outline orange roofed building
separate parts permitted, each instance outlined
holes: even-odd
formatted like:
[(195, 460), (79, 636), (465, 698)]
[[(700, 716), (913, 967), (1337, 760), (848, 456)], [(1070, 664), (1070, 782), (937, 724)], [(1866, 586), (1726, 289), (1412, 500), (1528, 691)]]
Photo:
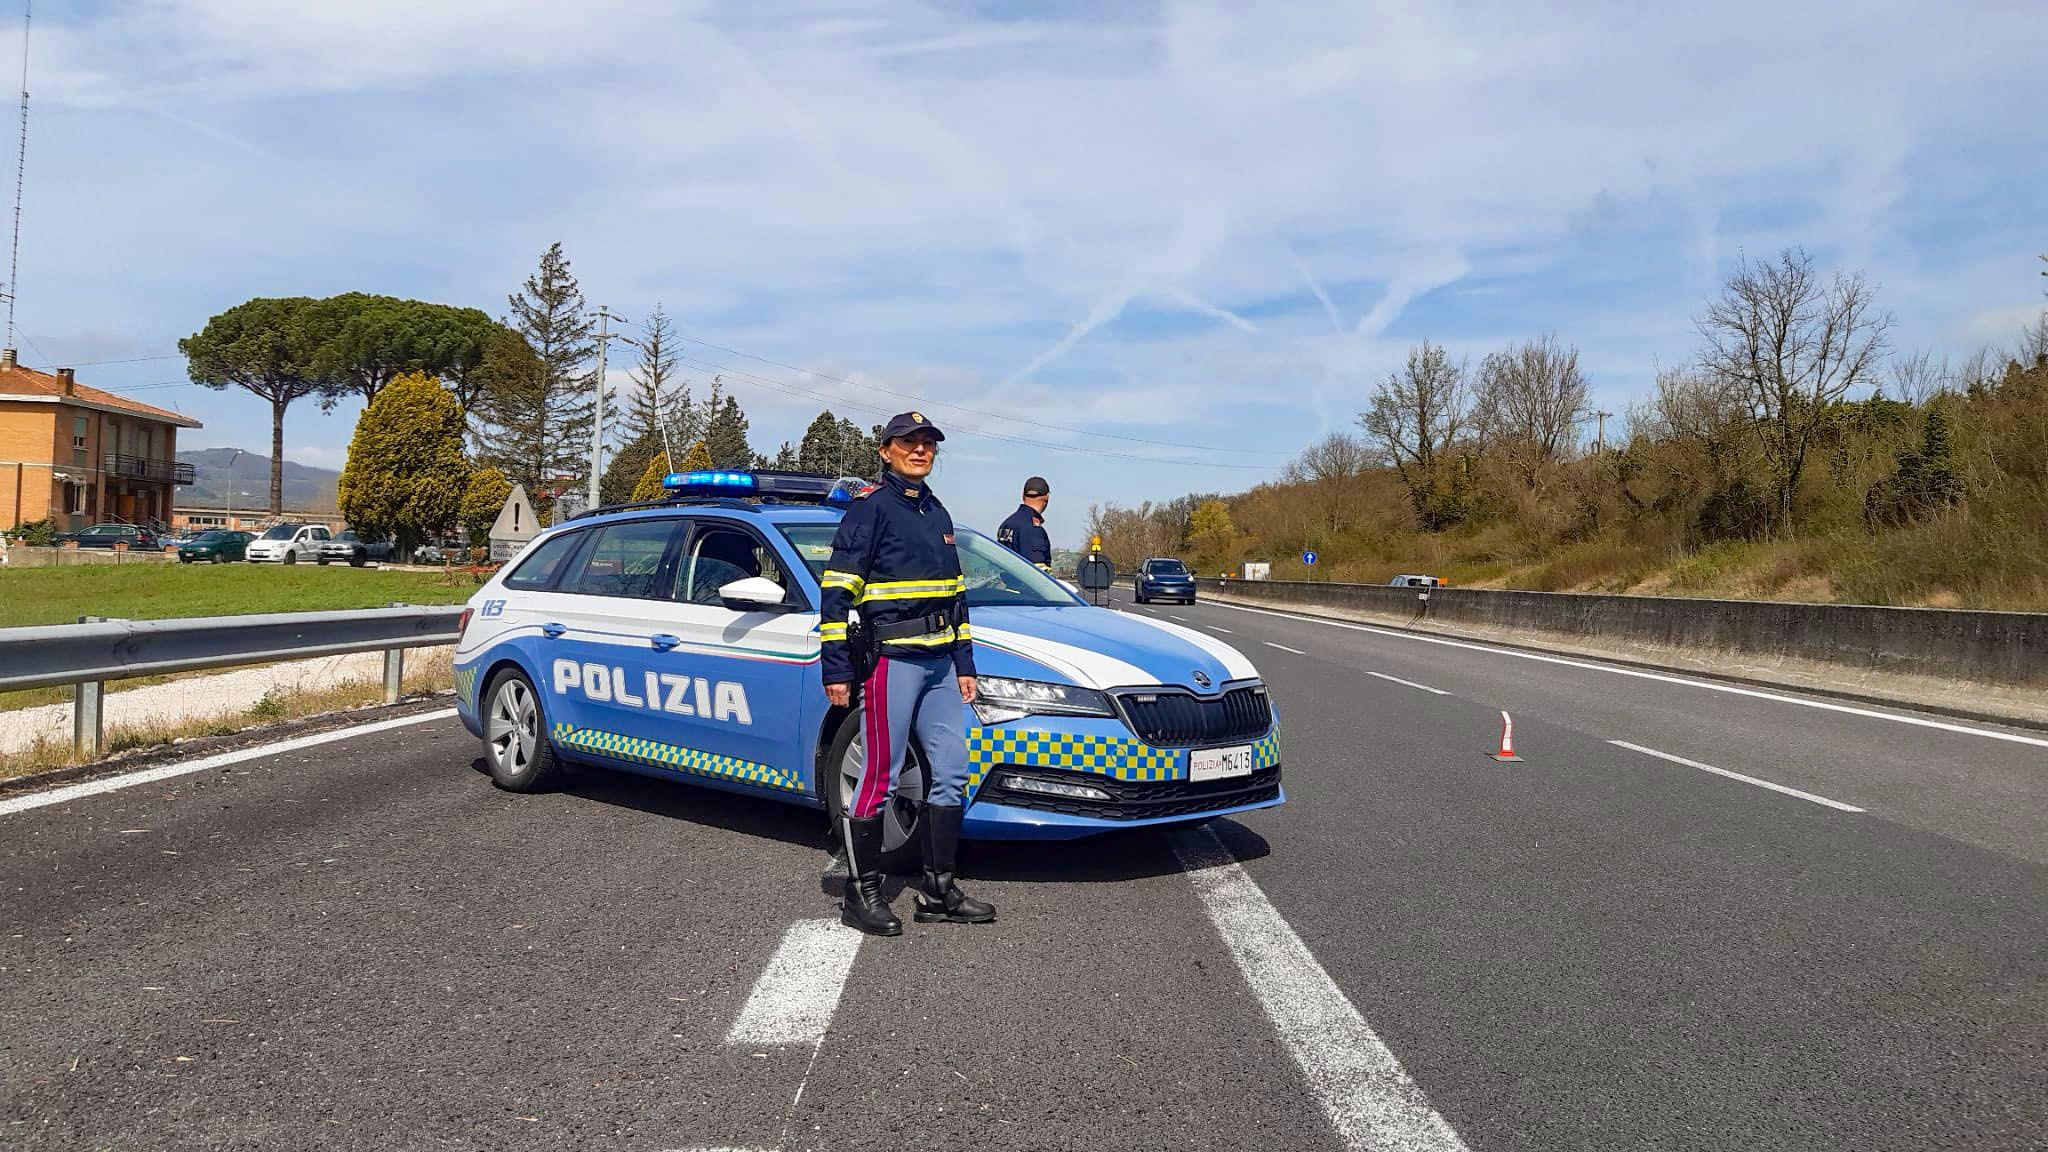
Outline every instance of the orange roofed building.
[(48, 374), (20, 366), (14, 349), (0, 349), (0, 530), (48, 518), (63, 532), (102, 522), (162, 523), (171, 520), (174, 487), (193, 482), (193, 466), (175, 461), (177, 430), (203, 427), (197, 420), (77, 383), (70, 367)]

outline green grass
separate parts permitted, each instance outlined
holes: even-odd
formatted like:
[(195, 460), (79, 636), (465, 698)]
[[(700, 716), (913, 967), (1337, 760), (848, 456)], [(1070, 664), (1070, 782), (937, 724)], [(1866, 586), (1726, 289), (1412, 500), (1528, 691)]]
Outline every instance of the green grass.
[(0, 569), (0, 627), (71, 623), (83, 614), (135, 620), (380, 607), (394, 601), (424, 605), (463, 603), (476, 589), (477, 581), (461, 573), (407, 572), (317, 565), (277, 566), (184, 564), (88, 565)]

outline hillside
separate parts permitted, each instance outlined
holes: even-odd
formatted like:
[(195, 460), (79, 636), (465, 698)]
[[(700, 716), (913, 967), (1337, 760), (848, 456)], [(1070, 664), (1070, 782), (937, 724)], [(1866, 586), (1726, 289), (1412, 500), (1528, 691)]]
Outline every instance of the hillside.
[[(181, 504), (222, 506), (229, 491), (235, 492), (234, 504), (241, 507), (256, 507), (267, 503), (271, 462), (268, 456), (244, 450), (238, 458), (232, 448), (213, 448), (177, 452), (177, 459), (194, 465), (195, 483), (179, 489), (176, 499)], [(334, 509), (339, 472), (300, 464), (287, 460), (283, 463), (283, 502), (288, 509)]]
[(1337, 435), (1309, 449), (1282, 481), (1233, 495), (1195, 496), (1159, 506), (1093, 508), (1092, 525), (1120, 570), (1145, 555), (1172, 551), (1211, 575), (1247, 560), (1271, 561), (1274, 579), (1307, 579), (1302, 550), (1318, 551), (1315, 579), (1376, 583), (1400, 573), (1433, 573), (1459, 586), (2048, 611), (2048, 351), (2029, 368), (2012, 361), (2002, 372), (1908, 402), (1877, 396), (1835, 404), (1817, 426), (1809, 463), (1780, 506), (1768, 496), (1772, 478), (1740, 413), (1696, 378), (1660, 381), (1657, 395), (1632, 411), (1620, 444), (1595, 453), (1572, 447), (1550, 456), (1519, 451), (1517, 442), (1465, 438), (1430, 471), (1381, 466), (1367, 440)]

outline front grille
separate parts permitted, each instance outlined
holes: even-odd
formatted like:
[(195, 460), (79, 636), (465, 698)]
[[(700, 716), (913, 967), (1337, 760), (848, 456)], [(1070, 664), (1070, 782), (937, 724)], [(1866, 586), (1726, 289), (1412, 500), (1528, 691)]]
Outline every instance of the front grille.
[(1271, 702), (1262, 688), (1240, 687), (1213, 698), (1202, 698), (1183, 691), (1135, 692), (1117, 696), (1127, 723), (1145, 744), (1163, 747), (1178, 747), (1251, 741), (1264, 736), (1272, 726)]
[(1193, 815), (1277, 799), (1280, 787), (1280, 767), (1275, 765), (1247, 776), (1200, 782), (1182, 781), (1143, 782), (1118, 780), (1092, 774), (1019, 768), (1014, 771), (1095, 787), (1110, 794), (1109, 802), (1064, 798), (1002, 788), (1001, 774), (1012, 769), (1000, 765), (990, 771), (990, 783), (979, 791), (974, 799), (1041, 811), (1111, 820), (1141, 820)]

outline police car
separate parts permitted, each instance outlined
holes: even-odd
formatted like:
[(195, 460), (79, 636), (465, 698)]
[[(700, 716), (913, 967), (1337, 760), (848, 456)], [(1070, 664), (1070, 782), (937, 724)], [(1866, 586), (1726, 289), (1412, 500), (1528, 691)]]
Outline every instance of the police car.
[[(819, 583), (842, 512), (861, 482), (792, 473), (699, 472), (668, 475), (665, 502), (601, 509), (545, 532), (500, 570), (466, 606), (455, 655), (458, 711), (466, 728), (482, 739), (488, 768), (498, 786), (518, 792), (542, 788), (564, 762), (597, 765), (810, 806), (837, 818), (861, 776), (860, 725), (827, 701), (820, 677)], [(1282, 804), (1276, 711), (1254, 666), (1229, 644), (1170, 623), (1089, 606), (1059, 582), (987, 536), (962, 529), (957, 541), (974, 628), (980, 699), (964, 707), (971, 771), (963, 834), (981, 839), (1054, 839), (1218, 816)], [(885, 810), (886, 845), (893, 850), (911, 841), (925, 776), (913, 761)]]

